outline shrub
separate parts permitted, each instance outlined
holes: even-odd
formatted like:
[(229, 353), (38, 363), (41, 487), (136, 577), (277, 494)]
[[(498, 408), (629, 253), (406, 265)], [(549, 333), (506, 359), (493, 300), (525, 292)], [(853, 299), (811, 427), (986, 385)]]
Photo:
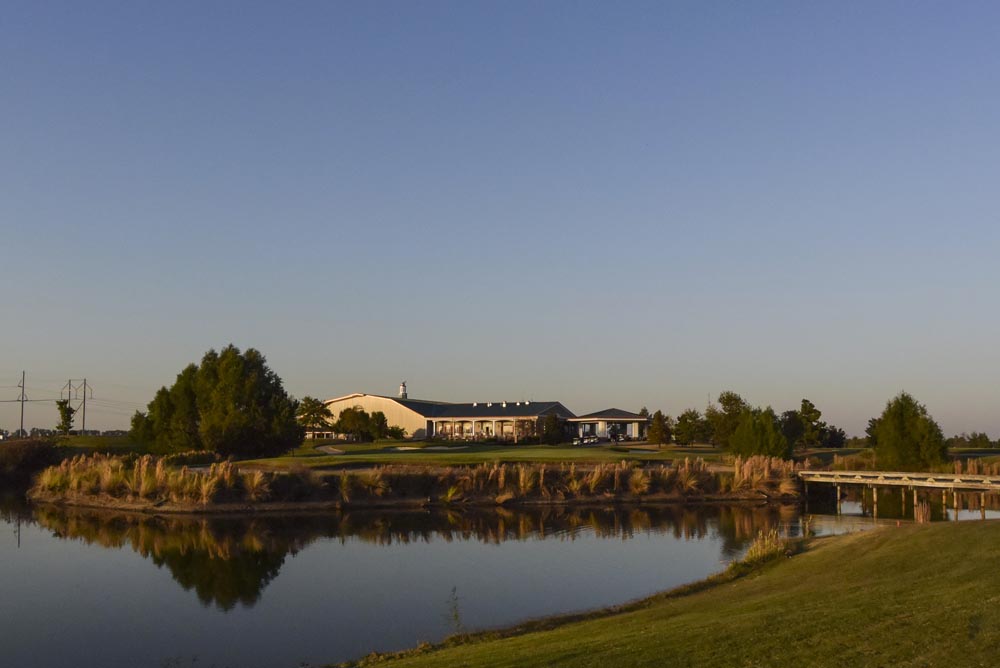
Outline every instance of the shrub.
[(61, 458), (59, 448), (49, 441), (23, 439), (0, 443), (0, 480), (27, 481), (36, 473), (47, 467), (57, 463)]
[(781, 538), (776, 527), (766, 531), (759, 531), (756, 537), (748, 549), (746, 555), (742, 561), (744, 565), (753, 566), (760, 565), (785, 555), (788, 549), (788, 544), (786, 540)]

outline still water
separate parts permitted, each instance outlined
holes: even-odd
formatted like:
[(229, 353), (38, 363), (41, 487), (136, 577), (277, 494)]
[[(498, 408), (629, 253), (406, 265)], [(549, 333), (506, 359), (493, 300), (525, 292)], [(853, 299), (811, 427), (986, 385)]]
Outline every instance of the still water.
[[(502, 626), (530, 618), (621, 603), (704, 577), (740, 556), (758, 530), (776, 526), (786, 535), (799, 535), (803, 525), (797, 506), (662, 506), (631, 509), (600, 508), (410, 512), (366, 512), (251, 518), (160, 518), (23, 506), (7, 501), (0, 517), (0, 641), (6, 666), (52, 668), (285, 667), (332, 662), (439, 640), (456, 632)], [(872, 526), (871, 520), (858, 514), (815, 516), (811, 528), (821, 534)]]

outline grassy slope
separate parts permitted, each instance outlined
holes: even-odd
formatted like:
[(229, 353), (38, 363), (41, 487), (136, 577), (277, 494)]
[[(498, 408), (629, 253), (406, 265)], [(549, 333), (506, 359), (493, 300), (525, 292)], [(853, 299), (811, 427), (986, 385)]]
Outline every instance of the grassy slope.
[(804, 554), (769, 565), (761, 573), (684, 597), (657, 597), (638, 610), (502, 639), (484, 640), (388, 662), (395, 668), (426, 666), (595, 666), (993, 666), (1000, 651), (1000, 522), (966, 522), (897, 528), (818, 541)]

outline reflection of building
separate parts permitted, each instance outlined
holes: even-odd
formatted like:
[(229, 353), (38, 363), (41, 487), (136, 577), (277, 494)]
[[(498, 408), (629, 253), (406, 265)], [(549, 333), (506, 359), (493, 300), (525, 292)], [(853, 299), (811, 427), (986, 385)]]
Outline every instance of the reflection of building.
[(388, 424), (404, 428), (410, 438), (421, 439), (433, 437), (475, 440), (490, 438), (514, 442), (524, 437), (539, 434), (544, 420), (554, 414), (563, 422), (575, 423), (584, 420), (579, 427), (581, 435), (585, 428), (593, 427), (589, 432), (604, 438), (609, 436), (610, 424), (628, 425), (617, 433), (637, 439), (645, 435), (646, 418), (613, 408), (593, 415), (615, 414), (591, 420), (579, 419), (559, 401), (484, 402), (456, 403), (409, 399), (404, 382), (397, 397), (356, 393), (328, 400), (324, 402), (335, 418), (345, 409), (358, 406), (369, 413), (380, 411), (386, 416)]

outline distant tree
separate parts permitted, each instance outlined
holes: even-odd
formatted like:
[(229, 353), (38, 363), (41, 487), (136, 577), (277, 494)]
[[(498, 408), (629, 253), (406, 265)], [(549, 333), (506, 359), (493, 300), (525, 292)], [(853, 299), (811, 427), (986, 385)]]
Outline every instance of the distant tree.
[(785, 458), (791, 456), (791, 449), (787, 439), (782, 432), (779, 421), (772, 409), (769, 407), (765, 409), (746, 409), (741, 413), (736, 428), (731, 436), (729, 449), (734, 453), (745, 456), (762, 455)]
[(794, 448), (801, 442), (804, 430), (801, 417), (799, 411), (795, 410), (790, 410), (782, 413), (779, 419), (782, 432), (791, 447)]
[(57, 409), (59, 413), (60, 420), (55, 429), (67, 435), (72, 428), (75, 411), (70, 405), (70, 399), (65, 399), (56, 401)]
[(385, 414), (380, 411), (374, 411), (369, 418), (369, 430), (372, 438), (375, 440), (383, 439), (387, 436), (389, 427)]
[(708, 442), (710, 433), (710, 426), (707, 420), (701, 414), (697, 409), (687, 409), (679, 415), (675, 424), (673, 431), (673, 435), (677, 444), (682, 445), (689, 445), (695, 443), (701, 443)]
[(370, 418), (369, 414), (360, 406), (354, 406), (342, 410), (334, 427), (336, 433), (347, 435), (357, 441), (367, 441), (372, 440), (373, 436), (371, 429)]
[(877, 434), (880, 422), (880, 418), (874, 418), (870, 418), (865, 432), (867, 441), (867, 447), (872, 448), (877, 448)]
[(321, 431), (328, 430), (334, 420), (334, 417), (328, 406), (320, 400), (310, 396), (304, 396), (299, 403), (299, 409), (297, 417), (298, 421), (306, 430), (313, 431)]
[(972, 432), (968, 437), (968, 447), (973, 448), (991, 448), (993, 444), (987, 434), (983, 432)]
[(387, 437), (394, 440), (401, 440), (406, 438), (407, 433), (405, 429), (399, 426), (389, 426), (387, 433)]
[(160, 451), (203, 449), (217, 452), (225, 456), (266, 456), (283, 453), (302, 442), (303, 430), (296, 419), (299, 404), (284, 391), (281, 380), (267, 365), (264, 356), (253, 348), (242, 352), (231, 344), (218, 353), (211, 349), (204, 355), (199, 366), (189, 365), (178, 375), (173, 386), (158, 391), (144, 413), (138, 412), (133, 416), (130, 434), (136, 441), (150, 444)]
[(672, 438), (672, 420), (659, 409), (652, 415), (647, 432), (647, 441), (659, 445), (667, 444), (671, 442)]
[(803, 398), (798, 412), (802, 426), (801, 444), (808, 447), (819, 445), (821, 434), (821, 424), (820, 419), (822, 414), (810, 400)]
[(544, 417), (542, 428), (542, 441), (547, 444), (554, 445), (563, 441), (563, 423), (556, 414), (550, 414)]
[(820, 434), (820, 439), (819, 446), (825, 448), (844, 448), (847, 439), (846, 432), (842, 429), (834, 426), (821, 423)]
[(739, 394), (731, 391), (723, 391), (718, 398), (719, 407), (711, 406), (706, 409), (705, 416), (712, 429), (712, 440), (715, 445), (724, 448), (728, 448), (730, 444), (730, 439), (741, 419), (742, 413), (750, 407)]
[(947, 454), (946, 445), (940, 428), (922, 404), (906, 392), (902, 392), (887, 403), (886, 408), (878, 419), (875, 435), (876, 460), (880, 468), (899, 470), (924, 470), (931, 466), (945, 461)]
[(644, 405), (640, 410), (638, 414), (642, 417), (645, 418), (649, 418), (650, 414), (648, 408)]

